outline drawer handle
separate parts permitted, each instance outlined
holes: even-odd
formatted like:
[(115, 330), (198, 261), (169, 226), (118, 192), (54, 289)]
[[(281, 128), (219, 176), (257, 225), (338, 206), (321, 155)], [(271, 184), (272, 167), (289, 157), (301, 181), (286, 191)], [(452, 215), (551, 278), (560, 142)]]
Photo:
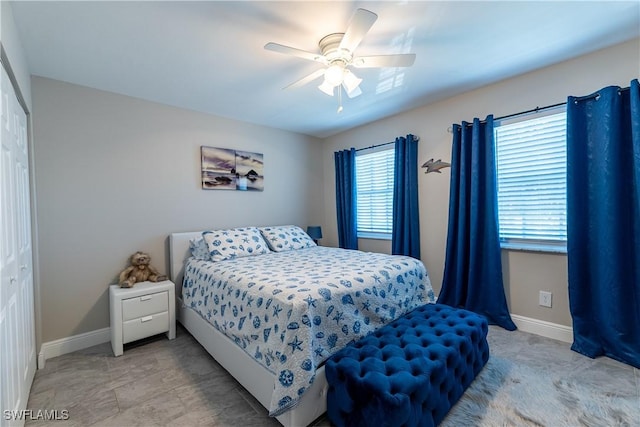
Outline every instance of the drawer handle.
[(140, 297), (140, 301), (146, 301), (151, 299), (153, 297), (149, 295), (146, 296), (144, 296)]
[(140, 319), (142, 323), (150, 321), (153, 319), (153, 316), (145, 316)]

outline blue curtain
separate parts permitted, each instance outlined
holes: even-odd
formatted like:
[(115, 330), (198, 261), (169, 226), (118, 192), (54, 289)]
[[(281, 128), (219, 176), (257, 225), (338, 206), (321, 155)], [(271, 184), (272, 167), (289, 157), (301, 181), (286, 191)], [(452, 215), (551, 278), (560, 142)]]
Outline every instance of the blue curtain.
[(453, 126), (453, 135), (450, 188), (448, 231), (443, 285), (437, 302), (456, 307), (461, 307), (485, 316), (489, 323), (498, 325), (508, 330), (517, 329), (509, 314), (504, 292), (498, 226), (495, 157), (493, 116), (491, 115), (483, 122), (475, 118), (472, 126), (466, 122)]
[(417, 157), (418, 147), (418, 138), (410, 134), (406, 138), (402, 137), (397, 138), (395, 142), (394, 177), (393, 208), (392, 237), (392, 255), (405, 255), (420, 259), (420, 241), (418, 195), (418, 161)]
[(357, 228), (356, 201), (355, 158), (355, 148), (334, 152), (335, 168), (336, 198), (339, 247), (347, 249), (358, 249)]
[(629, 88), (607, 87), (592, 95), (580, 98), (569, 97), (567, 104), (567, 190), (569, 295), (574, 337), (572, 349), (591, 358), (604, 355), (640, 368), (640, 91), (638, 80), (633, 80)]

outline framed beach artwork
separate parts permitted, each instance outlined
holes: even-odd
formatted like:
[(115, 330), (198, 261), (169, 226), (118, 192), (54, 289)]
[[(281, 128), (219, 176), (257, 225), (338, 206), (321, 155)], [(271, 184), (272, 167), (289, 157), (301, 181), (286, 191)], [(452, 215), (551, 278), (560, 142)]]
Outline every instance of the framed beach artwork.
[(264, 191), (263, 161), (263, 154), (237, 150), (213, 147), (201, 146), (201, 166), (202, 188), (207, 189), (253, 191)]
[(236, 173), (238, 178), (237, 187), (238, 190), (258, 191), (264, 191), (263, 154), (236, 150), (235, 152), (236, 166)]

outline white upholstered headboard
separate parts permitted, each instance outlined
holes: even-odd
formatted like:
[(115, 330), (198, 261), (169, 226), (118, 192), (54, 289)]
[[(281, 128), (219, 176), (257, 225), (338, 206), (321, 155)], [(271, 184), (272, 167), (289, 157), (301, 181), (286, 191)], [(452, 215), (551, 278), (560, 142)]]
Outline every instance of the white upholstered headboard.
[(184, 265), (186, 260), (190, 255), (189, 240), (202, 236), (202, 231), (196, 231), (192, 232), (172, 233), (169, 237), (170, 273), (170, 279), (176, 284), (176, 297), (181, 296), (181, 289), (184, 272)]

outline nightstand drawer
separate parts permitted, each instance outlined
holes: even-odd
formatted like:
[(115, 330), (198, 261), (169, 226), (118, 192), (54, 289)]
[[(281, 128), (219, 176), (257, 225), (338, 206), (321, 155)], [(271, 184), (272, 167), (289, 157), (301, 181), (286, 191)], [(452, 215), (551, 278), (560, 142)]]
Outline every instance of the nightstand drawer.
[(109, 289), (110, 317), (110, 327), (111, 343), (114, 355), (119, 356), (123, 354), (123, 344), (165, 332), (170, 340), (175, 338), (175, 284), (167, 280), (162, 282), (144, 282), (138, 283), (132, 288), (121, 288), (117, 285), (111, 285)]
[(160, 292), (122, 300), (122, 313), (124, 321), (135, 319), (154, 314), (167, 311), (168, 309), (168, 292), (164, 291), (165, 292)]
[(123, 343), (131, 342), (143, 338), (158, 334), (169, 330), (169, 317), (168, 312), (163, 312), (123, 322)]

